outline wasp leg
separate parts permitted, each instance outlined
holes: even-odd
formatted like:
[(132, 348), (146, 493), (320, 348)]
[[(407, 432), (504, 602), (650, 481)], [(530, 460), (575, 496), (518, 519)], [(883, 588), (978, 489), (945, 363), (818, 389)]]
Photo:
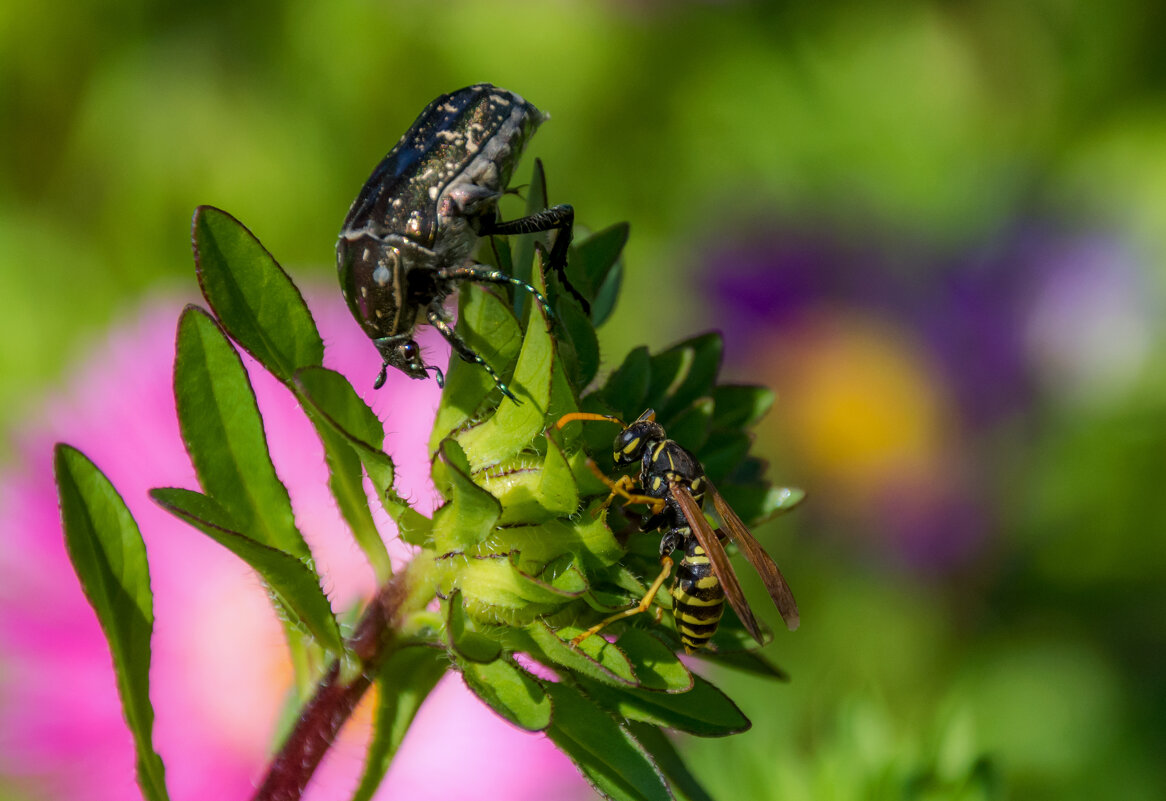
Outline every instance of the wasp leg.
[(516, 403), (520, 402), (496, 372), (480, 355), (473, 351), (457, 332), (452, 328), (442, 315), (440, 308), (431, 308), (427, 314), (427, 320), (450, 344), (452, 348), (463, 360), (481, 365), (491, 377), (499, 390), (507, 397)]
[(580, 302), (586, 314), (590, 315), (590, 304), (574, 287), (567, 278), (566, 271), (568, 250), (572, 238), (574, 215), (573, 207), (568, 204), (559, 204), (543, 211), (528, 216), (506, 221), (499, 221), (493, 216), (481, 218), (478, 227), (478, 232), (480, 236), (495, 235), (523, 234), (554, 230), (558, 231), (547, 261), (555, 270), (561, 283)]
[(626, 618), (648, 611), (656, 595), (672, 571), (673, 561), (670, 556), (664, 556), (661, 560), (662, 570), (639, 603), (639, 604), (609, 617), (572, 639), (571, 644), (576, 646), (584, 640), (597, 633), (611, 623)]
[(664, 499), (630, 492), (634, 487), (634, 479), (626, 475), (615, 481), (611, 480), (589, 457), (585, 463), (599, 479), (612, 491), (603, 505), (605, 509), (618, 496), (626, 499), (626, 505), (641, 503), (648, 505), (652, 514), (658, 514), (663, 511), (666, 504)]
[(483, 283), (510, 284), (521, 288), (531, 293), (543, 308), (549, 319), (553, 320), (555, 315), (546, 298), (530, 284), (508, 275), (499, 270), (481, 265), (471, 265), (458, 267), (445, 268), (437, 271), (436, 277), (441, 280), (454, 281), (465, 280)]

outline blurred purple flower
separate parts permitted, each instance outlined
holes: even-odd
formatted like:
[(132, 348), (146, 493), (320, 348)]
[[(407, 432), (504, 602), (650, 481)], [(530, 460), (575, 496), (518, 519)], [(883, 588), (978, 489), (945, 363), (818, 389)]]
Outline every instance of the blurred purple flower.
[[(67, 389), (48, 400), (20, 436), (16, 465), (0, 474), (0, 778), (0, 783), (37, 798), (75, 801), (140, 798), (133, 776), (133, 749), (118, 702), (108, 648), (65, 555), (51, 465), (52, 443), (65, 440), (87, 453), (118, 487), (142, 529), (149, 555), (156, 615), (151, 692), (156, 714), (155, 735), (173, 799), (249, 798), (269, 758), (276, 721), (286, 701), (290, 676), (281, 630), (258, 579), (240, 560), (150, 503), (145, 492), (154, 486), (197, 486), (179, 435), (171, 388), (174, 333), (180, 305), (170, 301), (151, 303), (137, 318), (121, 326), (70, 375)], [(488, 711), (453, 677), (437, 687), (400, 750), (380, 795), (387, 798), (542, 799), (587, 797), (588, 790), (569, 762), (545, 738), (518, 732)], [(256, 389), (276, 469), (289, 488), (298, 523), (310, 545), (335, 607), (343, 610), (373, 592), (374, 577), (342, 521), (327, 488), (323, 449), (288, 391), (245, 356)], [(429, 479), (427, 439), (439, 397), (435, 381), (416, 382), (393, 370), (383, 391), (370, 391), (380, 358), (331, 292), (315, 313), (326, 344), (326, 364), (348, 376), (386, 423), (386, 447), (398, 465), (398, 489), (426, 513), (438, 500)], [(332, 798), (352, 791), (362, 762), (368, 723), (357, 715), (309, 788), (308, 797)], [(443, 364), (449, 348), (429, 330), (421, 338)], [(395, 561), (408, 558), (409, 548), (391, 534), (386, 538)], [(377, 521), (387, 533), (393, 526), (381, 513)]]
[(1150, 312), (1140, 296), (1138, 268), (1107, 238), (1060, 233), (1049, 226), (1028, 224), (973, 251), (946, 256), (911, 242), (891, 242), (871, 236), (864, 241), (836, 233), (827, 226), (789, 231), (765, 223), (748, 228), (768, 234), (707, 253), (703, 278), (715, 321), (725, 332), (727, 352), (783, 395), (783, 436), (831, 498), (830, 508), (851, 528), (858, 518), (911, 563), (937, 568), (960, 564), (973, 554), (994, 523), (986, 494), (995, 480), (986, 450), (992, 436), (1032, 410), (1040, 391), (1057, 392), (1086, 372), (1098, 383), (1135, 372), (1147, 343)]

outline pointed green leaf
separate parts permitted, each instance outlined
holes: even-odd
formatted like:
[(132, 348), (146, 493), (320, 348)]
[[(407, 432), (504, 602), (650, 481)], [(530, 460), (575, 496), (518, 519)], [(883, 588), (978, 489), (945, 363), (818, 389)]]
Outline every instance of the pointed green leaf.
[(727, 384), (717, 386), (713, 389), (712, 396), (715, 403), (714, 426), (723, 429), (738, 429), (752, 427), (765, 415), (772, 406), (776, 398), (775, 393), (767, 387), (751, 385), (735, 385)]
[(693, 676), (676, 655), (662, 640), (645, 630), (629, 626), (620, 636), (615, 644), (622, 650), (629, 660), (644, 689), (678, 693), (686, 692), (693, 687)]
[(245, 226), (224, 211), (208, 206), (201, 206), (196, 210), (191, 227), (198, 280), (204, 296), (223, 326), (238, 343), (284, 383), (289, 383), (296, 368), (322, 364), (323, 344), (309, 310), (296, 286), (271, 255)]
[(505, 400), (494, 414), (482, 423), (455, 435), (469, 458), (471, 467), (475, 471), (501, 462), (516, 455), (530, 445), (531, 441), (545, 429), (550, 397), (554, 344), (547, 327), (547, 321), (542, 307), (536, 304), (535, 311), (531, 313), (510, 387), (521, 403)]
[(319, 577), (311, 567), (293, 556), (259, 542), (238, 531), (229, 513), (208, 496), (188, 490), (176, 488), (159, 488), (150, 491), (151, 498), (163, 508), (200, 530), (241, 558), (262, 577), (278, 602), (281, 609), (334, 654), (343, 653), (344, 647), (339, 627), (330, 604), (321, 587)]
[(722, 361), (723, 343), (719, 332), (710, 332), (679, 343), (653, 359), (653, 373), (655, 373), (657, 359), (671, 359), (670, 353), (679, 353), (682, 357), (682, 364), (666, 394), (666, 398), (656, 402), (656, 408), (661, 417), (666, 419), (685, 407), (698, 397), (711, 394)]
[(577, 766), (594, 789), (605, 798), (620, 801), (667, 801), (673, 797), (658, 768), (635, 738), (610, 715), (599, 708), (577, 690), (563, 683), (546, 685), (546, 690), (554, 705), (554, 717), (546, 734)]
[(511, 563), (520, 577), (534, 584), (545, 592), (567, 598), (579, 597), (588, 590), (587, 579), (575, 565), (573, 556), (566, 554), (545, 564), (525, 561), (517, 550), (510, 554)]
[(764, 678), (786, 682), (790, 680), (789, 674), (757, 651), (711, 651), (707, 649), (702, 649), (694, 654), (716, 665), (727, 667)]
[(486, 538), (494, 528), (501, 512), (501, 506), (495, 498), (471, 479), (465, 452), (453, 439), (442, 441), (439, 451), (439, 462), (435, 463), (434, 476), (435, 485), (449, 501), (435, 512), (433, 523), (433, 537), (438, 553), (461, 552), (471, 548)]
[(728, 696), (702, 677), (694, 675), (694, 687), (687, 692), (676, 694), (653, 692), (632, 688), (617, 689), (586, 678), (579, 678), (581, 686), (595, 702), (619, 716), (701, 736), (724, 736), (744, 731), (751, 727), (750, 722)]
[(558, 353), (564, 356), (565, 368), (572, 385), (580, 389), (586, 387), (597, 374), (600, 363), (600, 349), (593, 324), (589, 316), (584, 312), (576, 299), (568, 293), (564, 293), (557, 306), (556, 332), (559, 338)]
[[(535, 243), (547, 244), (548, 238), (546, 232), (536, 232), (516, 237), (515, 243), (511, 249), (513, 254), (512, 276), (528, 284), (533, 284)], [(534, 165), (530, 182), (526, 189), (526, 199), (525, 216), (533, 215), (548, 208), (546, 180), (543, 166), (540, 159), (536, 159)], [(530, 294), (519, 287), (511, 287), (513, 306), (517, 319), (524, 320)]]
[(751, 444), (751, 438), (746, 433), (737, 432), (733, 433), (720, 433), (706, 442), (704, 447), (698, 450), (697, 454), (706, 474), (718, 487), (725, 483), (725, 478), (747, 457)]
[(506, 527), (496, 529), (484, 540), (466, 553), (474, 556), (507, 555), (513, 551), (519, 552), (524, 560), (546, 564), (565, 553), (573, 554), (588, 571), (613, 565), (621, 560), (625, 552), (601, 517), (597, 518), (586, 513), (571, 521), (561, 519), (551, 520), (539, 525)]
[(652, 361), (646, 346), (640, 346), (629, 352), (621, 365), (609, 377), (602, 391), (602, 395), (608, 406), (616, 410), (621, 417), (629, 422), (640, 414), (645, 408), (652, 377)]
[[(459, 313), (457, 330), (470, 347), (505, 378), (521, 347), (523, 332), (508, 303), (497, 294), (475, 284), (463, 284), (459, 292)], [(430, 439), (430, 451), (435, 452), (440, 442), (475, 417), (494, 391), (494, 382), (480, 365), (467, 362), (456, 357), (451, 357), (444, 390)]]
[(262, 420), (243, 363), (217, 324), (203, 309), (188, 305), (179, 322), (174, 377), (176, 404), (183, 439), (202, 488), (227, 510), (242, 532), (258, 541), (301, 558), (311, 558), (308, 548), (296, 527), (287, 490), (277, 477), (269, 455)]
[(516, 570), (509, 554), (495, 557), (467, 557), (461, 554), (448, 556), (452, 560), (460, 560), (456, 577), (457, 587), (461, 589), (467, 613), (476, 620), (486, 623), (504, 623), (510, 626), (523, 626), (540, 617), (558, 610), (562, 605), (566, 596), (564, 592), (548, 584), (533, 581)]
[(749, 526), (757, 526), (796, 507), (805, 497), (805, 491), (796, 488), (776, 487), (766, 484), (747, 484), (725, 483), (723, 487), (718, 487), (725, 499), (743, 521)]
[(600, 287), (592, 304), (592, 318), (596, 327), (603, 325), (610, 317), (613, 312), (621, 290), (624, 271), (624, 266), (621, 260), (609, 272)]
[(571, 245), (568, 262), (568, 277), (574, 286), (588, 298), (593, 304), (601, 287), (612, 269), (616, 266), (629, 235), (629, 225), (625, 222), (615, 224)]
[(627, 687), (638, 685), (639, 681), (630, 661), (620, 648), (597, 635), (590, 636), (577, 645), (571, 644), (571, 639), (582, 633), (583, 629), (567, 626), (553, 631), (545, 621), (538, 620), (525, 629), (542, 655), (554, 663), (600, 682)]
[(460, 591), (456, 591), (443, 603), (446, 613), (446, 641), (450, 648), (465, 660), (472, 662), (488, 663), (497, 659), (501, 652), (501, 643), (477, 631), (473, 621), (467, 618)]
[(369, 801), (378, 789), (420, 706), (447, 669), (448, 663), (441, 649), (425, 647), (409, 647), (396, 652), (381, 666), (376, 685), (376, 706), (373, 719), (373, 734), (365, 761), (364, 773), (351, 801)]
[(683, 758), (667, 736), (659, 729), (650, 725), (629, 720), (625, 725), (629, 731), (640, 743), (664, 774), (677, 796), (687, 801), (714, 801), (691, 772)]
[(59, 443), (54, 450), (54, 471), (59, 494), (65, 540), (69, 556), (87, 599), (93, 608), (110, 647), (123, 712), (132, 735), (137, 756), (137, 781), (147, 801), (163, 801), (168, 798), (163, 764), (152, 743), (153, 711), (149, 696), (150, 646), (154, 616), (146, 551), (137, 525), (114, 486), (86, 456), (69, 446)]
[(525, 524), (536, 523), (572, 514), (578, 507), (579, 499), (571, 469), (557, 444), (548, 442), (545, 456), (540, 459), (535, 453), (524, 453), (474, 475), (475, 481), (502, 503), (501, 525)]
[[(394, 488), (395, 468), (391, 458), (382, 450), (384, 434), (380, 420), (343, 376), (325, 368), (305, 368), (296, 372), (295, 387), (306, 408), (310, 409), (344, 440), (364, 467), (377, 491), (384, 509), (396, 523), (403, 539), (412, 544), (421, 544), (430, 531), (431, 522), (411, 508), (407, 502), (397, 494)], [(358, 541), (374, 565), (384, 567), (388, 565), (387, 551), (382, 555), (384, 544), (378, 531), (374, 528), (358, 535)], [(367, 504), (361, 484), (360, 500), (367, 511)]]
[(542, 731), (550, 725), (552, 714), (552, 702), (544, 690), (542, 684), (519, 667), (512, 660), (503, 658), (486, 664), (462, 661), (457, 662), (467, 686), (484, 702), (503, 718), (526, 731)]
[(710, 398), (704, 397), (696, 400), (688, 407), (680, 412), (667, 423), (667, 433), (670, 438), (683, 445), (687, 449), (696, 453), (704, 446), (710, 435), (710, 424), (713, 416), (714, 406), (713, 402)]

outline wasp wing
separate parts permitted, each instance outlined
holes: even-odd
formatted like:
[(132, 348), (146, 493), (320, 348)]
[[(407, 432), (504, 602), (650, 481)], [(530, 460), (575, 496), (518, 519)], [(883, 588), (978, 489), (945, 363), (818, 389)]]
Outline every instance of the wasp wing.
[(710, 560), (713, 571), (723, 588), (727, 599), (745, 627), (758, 643), (764, 644), (762, 632), (747, 603), (744, 594), (727, 555), (718, 537), (705, 517), (699, 505), (685, 486), (678, 483), (671, 483), (670, 488), (671, 495), (677, 502), (698, 542)]
[(729, 536), (738, 546), (760, 576), (789, 630), (797, 630), (800, 620), (797, 605), (791, 590), (774, 561), (751, 534), (744, 523), (706, 477), (706, 492), (712, 496), (714, 507), (723, 522)]

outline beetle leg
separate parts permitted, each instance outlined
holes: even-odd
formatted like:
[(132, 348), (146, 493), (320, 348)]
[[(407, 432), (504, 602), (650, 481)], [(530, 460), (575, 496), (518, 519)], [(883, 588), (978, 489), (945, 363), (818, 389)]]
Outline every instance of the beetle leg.
[(571, 644), (576, 646), (584, 640), (597, 633), (612, 622), (646, 612), (651, 606), (653, 600), (672, 570), (673, 560), (668, 556), (664, 556), (661, 560), (661, 571), (646, 593), (637, 605), (610, 616), (581, 634), (572, 639)]
[(520, 402), (492, 367), (478, 354), (471, 348), (445, 319), (439, 306), (430, 308), (427, 313), (427, 319), (430, 325), (441, 333), (444, 338), (448, 341), (452, 348), (463, 360), (481, 365), (493, 379), (498, 389), (507, 397), (516, 403)]
[(567, 278), (566, 271), (568, 250), (572, 237), (574, 216), (573, 207), (568, 204), (560, 204), (528, 216), (506, 221), (498, 221), (495, 217), (485, 216), (480, 219), (478, 230), (480, 236), (522, 234), (554, 230), (558, 231), (548, 259), (549, 264), (554, 268), (562, 284), (580, 302), (586, 314), (590, 315), (590, 304), (574, 287)]
[(488, 267), (484, 265), (468, 265), (464, 266), (443, 268), (437, 271), (436, 276), (439, 280), (453, 281), (464, 280), (485, 283), (510, 284), (526, 290), (531, 293), (543, 308), (549, 319), (553, 320), (555, 315), (546, 298), (532, 286), (497, 269)]

